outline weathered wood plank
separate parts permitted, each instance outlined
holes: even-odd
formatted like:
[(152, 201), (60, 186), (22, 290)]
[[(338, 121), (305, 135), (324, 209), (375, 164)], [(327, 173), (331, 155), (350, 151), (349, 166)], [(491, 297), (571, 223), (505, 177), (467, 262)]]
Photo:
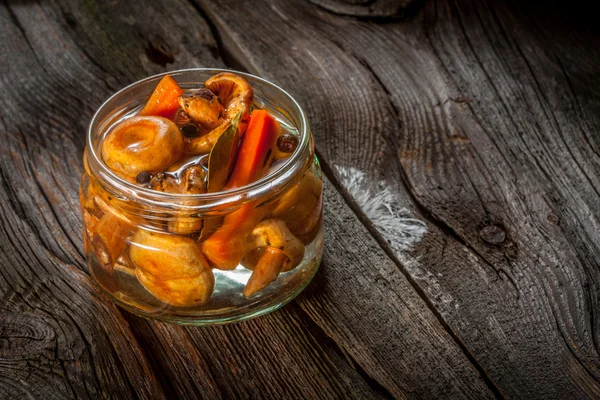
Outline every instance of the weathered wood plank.
[[(0, 6), (0, 105), (2, 109), (0, 121), (0, 215), (0, 296), (2, 300), (0, 324), (1, 348), (0, 397), (46, 398), (162, 398), (162, 390), (137, 341), (119, 310), (100, 294), (86, 273), (81, 247), (81, 228), (77, 192), (86, 127), (93, 112), (106, 97), (124, 83), (158, 71), (148, 62), (148, 69), (137, 68), (137, 75), (119, 75), (120, 81), (105, 72), (119, 64), (113, 54), (104, 70), (88, 53), (120, 50), (118, 41), (108, 42), (106, 35), (97, 37), (104, 40), (104, 46), (91, 49), (77, 30), (76, 22), (54, 4), (12, 4)], [(145, 37), (138, 41), (125, 40), (121, 43), (141, 45), (136, 49), (131, 47), (119, 53), (122, 59), (145, 57)], [(164, 14), (147, 6), (144, 25)], [(206, 26), (193, 20), (198, 37), (208, 32)], [(128, 14), (120, 7), (121, 18), (135, 16), (136, 9), (130, 6)]]
[(137, 318), (132, 318), (133, 328), (149, 347), (155, 362), (175, 397), (194, 399), (200, 395), (204, 398), (389, 398), (389, 393), (375, 384), (371, 387), (360, 373), (360, 368), (347, 361), (334, 342), (326, 336), (292, 303), (280, 312), (255, 320), (232, 325), (213, 327), (175, 327), (160, 323), (153, 323)]
[[(332, 167), (353, 167), (368, 174), (372, 182), (383, 178), (394, 188), (399, 205), (411, 204), (417, 217), (428, 221), (429, 232), (412, 252), (396, 254), (406, 272), (501, 391), (509, 397), (567, 398), (599, 395), (598, 330), (598, 178), (598, 136), (591, 133), (598, 129), (598, 36), (546, 10), (540, 16), (534, 8), (462, 2), (428, 2), (414, 20), (382, 25), (335, 16), (302, 2), (261, 2), (243, 16), (233, 2), (221, 3), (218, 8), (201, 1), (224, 36), (224, 43), (245, 67), (287, 87), (308, 110), (320, 152)], [(507, 239), (494, 237), (492, 225), (505, 232)], [(382, 235), (380, 243), (393, 239)]]
[[(452, 121), (445, 130), (432, 129), (433, 141), (448, 143), (448, 133), (457, 132), (468, 140), (464, 144), (455, 143), (433, 151), (431, 157), (437, 160), (432, 170), (417, 177), (407, 165), (418, 161), (419, 156), (405, 165), (407, 181), (418, 202), (457, 234), (490, 271), (515, 285), (501, 296), (493, 314), (483, 309), (473, 311), (485, 318), (491, 332), (500, 328), (505, 335), (497, 343), (511, 354), (520, 352), (531, 360), (525, 365), (512, 360), (507, 371), (497, 371), (506, 380), (518, 380), (530, 390), (520, 393), (554, 398), (600, 396), (600, 358), (597, 344), (600, 333), (598, 324), (600, 277), (598, 270), (599, 263), (600, 201), (598, 190), (600, 179), (597, 130), (600, 95), (590, 87), (597, 87), (600, 38), (588, 32), (585, 25), (579, 27), (555, 9), (543, 10), (500, 3), (488, 7), (475, 7), (465, 2), (456, 6), (440, 3), (427, 9), (424, 22), (425, 32), (450, 78), (450, 84), (471, 101), (464, 104), (449, 103), (439, 112), (442, 118)], [(497, 246), (482, 236), (482, 227), (491, 223), (506, 232), (508, 238)], [(406, 146), (407, 153), (419, 152), (421, 147), (416, 140)], [(490, 339), (476, 344), (482, 353), (493, 344)], [(430, 30), (426, 28), (432, 19), (443, 21)], [(455, 167), (451, 169), (440, 168), (449, 159)], [(442, 199), (450, 196), (456, 200), (450, 204)], [(462, 192), (452, 191), (462, 181)], [(539, 376), (539, 383), (530, 381), (530, 376)], [(423, 188), (441, 186), (436, 192)], [(429, 250), (418, 249), (417, 256)]]
[(400, 18), (405, 16), (415, 4), (418, 0), (326, 0), (309, 0), (313, 3), (329, 11), (340, 15), (357, 17), (362, 19), (381, 20), (387, 20)]
[[(309, 307), (310, 317), (293, 305), (272, 316), (234, 326), (200, 329), (150, 323), (126, 314), (135, 336), (119, 313), (93, 287), (85, 271), (81, 246), (77, 193), (85, 128), (91, 115), (105, 97), (124, 84), (161, 70), (200, 65), (223, 66), (215, 51), (215, 42), (197, 12), (186, 2), (158, 2), (143, 8), (124, 2), (103, 3), (66, 1), (2, 5), (0, 81), (2, 114), (0, 134), (4, 143), (0, 157), (2, 235), (0, 241), (3, 307), (3, 337), (11, 337), (2, 348), (2, 391), (30, 393), (37, 397), (160, 397), (164, 389), (166, 397), (217, 397), (229, 395), (268, 397), (376, 397), (394, 395), (407, 398), (412, 392), (426, 398), (447, 394), (457, 397), (485, 398), (491, 395), (474, 368), (403, 278), (331, 187), (327, 198), (335, 205), (334, 236), (329, 235), (325, 267), (302, 302), (309, 302), (313, 296), (324, 297)], [(348, 243), (382, 263), (372, 271), (348, 254)], [(46, 337), (42, 344), (31, 346), (23, 337)], [(357, 320), (355, 313), (368, 313), (370, 326)], [(390, 298), (402, 300), (388, 306), (380, 306)]]
[[(107, 398), (117, 394), (123, 398), (162, 398), (162, 391), (127, 323), (115, 306), (101, 296), (83, 269), (77, 199), (77, 188), (83, 132), (82, 124), (76, 119), (92, 110), (76, 100), (89, 93), (85, 88), (72, 83), (68, 75), (61, 75), (62, 50), (49, 60), (44, 60), (43, 44), (62, 49), (69, 46), (61, 32), (44, 23), (39, 34), (31, 34), (44, 14), (36, 5), (10, 8), (2, 4), (0, 10), (0, 105), (2, 111), (0, 122), (0, 245), (0, 338), (0, 398)], [(47, 43), (31, 42), (32, 35)]]
[[(358, 371), (367, 378), (373, 391), (369, 396), (382, 395), (403, 398), (414, 396), (421, 398), (493, 398), (482, 378), (396, 267), (349, 209), (339, 194), (327, 181), (325, 192), (326, 209), (324, 218), (326, 226), (325, 249), (322, 267), (311, 284), (296, 301), (311, 316), (307, 319), (301, 310), (293, 304), (268, 317), (224, 327), (202, 328), (187, 328), (185, 333), (173, 331), (172, 327), (158, 324), (151, 334), (141, 322), (138, 328), (144, 332), (145, 341), (168, 348), (168, 354), (183, 354), (169, 359), (157, 360), (178, 387), (177, 393), (190, 394), (198, 390), (199, 381), (207, 369), (225, 396), (246, 397), (255, 393), (261, 397), (326, 398), (351, 395), (361, 399), (367, 392), (359, 384)], [(189, 337), (195, 345), (190, 347), (186, 340), (173, 339), (172, 335)], [(212, 365), (193, 372), (191, 365)], [(178, 374), (194, 374), (191, 379), (181, 380)], [(242, 349), (240, 357), (232, 356)]]

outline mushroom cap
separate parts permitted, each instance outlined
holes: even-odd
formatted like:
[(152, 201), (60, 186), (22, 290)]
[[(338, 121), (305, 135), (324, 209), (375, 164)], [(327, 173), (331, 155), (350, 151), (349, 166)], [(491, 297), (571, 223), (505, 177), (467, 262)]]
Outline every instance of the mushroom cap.
[(190, 307), (203, 304), (207, 302), (211, 296), (214, 289), (214, 276), (212, 270), (208, 269), (204, 269), (197, 275), (189, 277), (167, 280), (160, 280), (141, 269), (137, 267), (136, 272), (136, 276), (139, 282), (155, 297), (165, 303), (182, 307)]
[(199, 123), (207, 129), (213, 129), (221, 123), (220, 119), (221, 115), (224, 111), (223, 107), (220, 103), (218, 98), (207, 89), (203, 89), (213, 95), (211, 96), (204, 95), (204, 92), (199, 94), (183, 95), (179, 96), (178, 101), (180, 106), (190, 118)]
[(187, 278), (196, 276), (206, 269), (210, 269), (196, 242), (190, 238), (164, 233), (155, 232), (142, 229), (139, 229), (131, 240), (130, 251), (130, 258), (136, 267), (151, 275), (158, 280), (163, 281), (183, 278)]
[(101, 154), (106, 165), (118, 174), (131, 180), (144, 171), (152, 173), (164, 170), (177, 161), (183, 153), (184, 141), (183, 135), (175, 124), (168, 119), (162, 117), (148, 116), (135, 116), (122, 122), (109, 132), (102, 144)]
[(249, 83), (243, 78), (235, 74), (227, 72), (223, 72), (215, 75), (208, 79), (205, 83), (205, 87), (217, 95), (225, 109), (226, 118), (231, 119), (241, 111), (245, 113), (249, 111), (251, 105), (253, 100), (253, 90)]

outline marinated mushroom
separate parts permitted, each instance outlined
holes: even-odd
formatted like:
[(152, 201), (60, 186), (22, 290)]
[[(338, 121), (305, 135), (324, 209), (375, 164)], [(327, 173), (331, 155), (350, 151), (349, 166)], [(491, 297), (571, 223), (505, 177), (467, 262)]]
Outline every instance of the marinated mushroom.
[(209, 299), (214, 288), (214, 276), (196, 242), (189, 238), (139, 229), (131, 240), (130, 259), (137, 268), (136, 275), (139, 281), (150, 293), (163, 302), (184, 307), (202, 304)]
[(142, 269), (156, 278), (162, 280), (167, 280), (197, 275), (199, 273), (208, 266), (196, 242), (189, 238), (170, 234), (151, 231), (143, 229), (139, 229), (133, 237), (131, 241), (130, 258), (135, 266)]
[(187, 154), (208, 154), (212, 149), (220, 136), (239, 112), (242, 116), (238, 128), (242, 132), (244, 132), (248, 123), (250, 106), (253, 100), (253, 90), (246, 80), (237, 75), (230, 73), (220, 73), (208, 79), (205, 83), (206, 89), (217, 95), (219, 100), (224, 108), (219, 125), (203, 136), (189, 140), (184, 147)]
[[(304, 256), (305, 250), (304, 244), (290, 232), (286, 225), (283, 221), (275, 219), (268, 219), (261, 222), (253, 229), (252, 233), (249, 237), (247, 247), (251, 256), (244, 259), (244, 266), (254, 270), (243, 292), (246, 298), (263, 289), (276, 279), (280, 272), (285, 272), (294, 268), (300, 264)], [(262, 253), (255, 253), (259, 249), (263, 249)], [(259, 257), (255, 265), (252, 260)]]
[[(132, 221), (123, 212), (119, 211), (116, 200), (104, 190), (96, 180), (91, 180), (87, 186), (85, 196), (83, 192), (84, 185), (80, 189), (80, 202), (82, 205), (82, 210), (84, 233), (84, 249), (86, 253), (95, 252), (101, 263), (107, 270), (111, 270), (115, 258), (111, 258), (118, 252), (109, 250), (115, 247), (111, 244), (118, 239), (112, 237), (113, 234), (118, 236), (121, 229), (129, 230), (133, 229)], [(94, 237), (97, 230), (101, 238)], [(98, 230), (98, 226), (101, 220), (103, 221)], [(110, 231), (114, 229), (114, 233)]]
[[(206, 171), (199, 165), (194, 164), (195, 159), (183, 161), (175, 164), (165, 173), (161, 173), (157, 174), (150, 180), (149, 187), (155, 190), (169, 193), (182, 194), (197, 194), (206, 193)], [(186, 214), (185, 212), (177, 212), (168, 223), (168, 231), (182, 235), (188, 235), (200, 230), (202, 227), (202, 220), (198, 216)], [(187, 205), (194, 205), (194, 201), (190, 201)]]
[(213, 291), (214, 285), (214, 275), (210, 269), (205, 269), (199, 274), (191, 277), (187, 277), (168, 280), (159, 280), (149, 274), (138, 268), (135, 273), (138, 280), (153, 296), (165, 303), (182, 307), (189, 307), (206, 303), (209, 299)]
[(125, 250), (127, 243), (126, 239), (133, 229), (133, 226), (127, 221), (116, 215), (111, 212), (106, 212), (98, 222), (95, 227), (91, 241), (92, 249), (101, 265), (107, 272), (112, 273), (114, 264), (117, 259)]
[(168, 193), (181, 194), (197, 194), (206, 193), (206, 171), (192, 159), (188, 159), (173, 165), (167, 171), (153, 175), (148, 183), (148, 187), (154, 190)]
[(216, 95), (207, 88), (203, 88), (189, 95), (183, 95), (179, 96), (178, 101), (181, 108), (191, 119), (199, 123), (205, 128), (210, 130), (215, 128), (222, 123), (220, 118), (224, 110), (224, 109)]
[(291, 188), (280, 198), (271, 215), (284, 221), (291, 232), (306, 244), (310, 243), (319, 231), (321, 225), (322, 211), (322, 181), (316, 177), (313, 173), (307, 172), (298, 183)]
[(107, 166), (121, 176), (133, 181), (138, 174), (142, 172), (154, 173), (165, 170), (179, 159), (183, 153), (184, 143), (183, 135), (173, 122), (163, 117), (147, 116), (135, 116), (122, 122), (109, 132), (102, 144), (102, 157)]
[(249, 112), (253, 99), (253, 90), (249, 83), (241, 77), (233, 73), (225, 72), (213, 76), (205, 82), (205, 87), (217, 95), (222, 104), (225, 109), (225, 118), (230, 121), (239, 113), (245, 114)]
[(243, 291), (244, 297), (249, 297), (265, 288), (277, 278), (287, 257), (284, 252), (274, 247), (269, 247), (264, 250), (262, 257), (258, 261)]
[(130, 225), (135, 225), (138, 221), (134, 214), (131, 213), (132, 209), (132, 205), (128, 202), (124, 202), (113, 196), (104, 189), (96, 180), (92, 180), (87, 189), (86, 202), (84, 208), (99, 220), (102, 216), (108, 213), (115, 215)]
[(283, 220), (275, 219), (268, 219), (262, 221), (253, 229), (251, 235), (247, 238), (248, 244), (247, 249), (253, 249), (265, 247), (271, 247), (279, 249), (285, 254), (287, 258), (282, 266), (282, 271), (286, 272), (298, 266), (304, 257), (305, 247), (303, 243), (295, 236), (290, 231)]

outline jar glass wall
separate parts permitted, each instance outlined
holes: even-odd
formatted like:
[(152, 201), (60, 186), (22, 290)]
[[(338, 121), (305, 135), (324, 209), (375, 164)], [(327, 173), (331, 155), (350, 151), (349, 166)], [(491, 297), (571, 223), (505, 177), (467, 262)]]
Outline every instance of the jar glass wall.
[[(103, 104), (95, 115), (89, 127), (87, 147), (84, 156), (85, 172), (80, 185), (80, 198), (84, 227), (84, 242), (89, 270), (104, 291), (122, 307), (141, 316), (187, 324), (212, 324), (242, 320), (274, 310), (291, 300), (309, 283), (320, 263), (323, 246), (322, 209), (322, 179), (306, 117), (297, 103), (282, 89), (260, 78), (235, 72), (249, 82), (254, 90), (254, 107), (268, 110), (278, 121), (282, 129), (297, 137), (299, 143), (291, 156), (274, 165), (266, 176), (246, 186), (223, 192), (200, 194), (173, 194), (150, 189), (120, 178), (103, 163), (100, 148), (103, 138), (116, 124), (138, 113), (163, 75), (147, 78), (121, 90)], [(201, 88), (205, 79), (224, 71), (213, 69), (190, 69), (169, 73), (184, 91)], [(200, 174), (207, 165), (201, 161), (197, 167)]]

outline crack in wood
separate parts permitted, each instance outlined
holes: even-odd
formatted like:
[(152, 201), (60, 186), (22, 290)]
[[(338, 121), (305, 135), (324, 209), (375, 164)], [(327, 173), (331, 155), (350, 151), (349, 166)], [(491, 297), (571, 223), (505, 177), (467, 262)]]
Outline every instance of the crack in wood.
[[(375, 239), (381, 248), (396, 265), (398, 269), (406, 278), (418, 295), (424, 301), (427, 306), (474, 367), (481, 375), (488, 388), (494, 393), (495, 397), (500, 399), (504, 398), (501, 392), (494, 382), (467, 347), (452, 329), (445, 319), (437, 309), (423, 289), (410, 274), (382, 235), (370, 222), (359, 206), (349, 194), (347, 188), (340, 183), (326, 161), (320, 157), (323, 171), (329, 178), (334, 186), (340, 193), (350, 208), (363, 225)], [(448, 236), (469, 248), (459, 236), (448, 227), (448, 229), (443, 229), (451, 232)], [(428, 222), (441, 228), (432, 218), (427, 218)], [(422, 208), (420, 215), (427, 216)]]

